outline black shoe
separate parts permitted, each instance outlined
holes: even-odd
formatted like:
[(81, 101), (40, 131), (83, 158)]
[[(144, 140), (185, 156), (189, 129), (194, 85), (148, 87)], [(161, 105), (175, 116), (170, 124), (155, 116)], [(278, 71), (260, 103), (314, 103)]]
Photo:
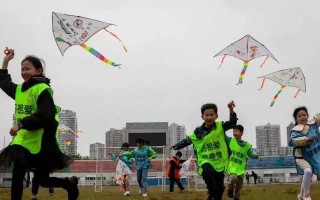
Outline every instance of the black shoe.
[(32, 197), (32, 200), (37, 200), (37, 197)]
[(240, 198), (236, 197), (234, 197), (234, 200), (240, 200)]
[(78, 178), (74, 176), (73, 176), (69, 178), (66, 178), (68, 181), (69, 182), (66, 188), (65, 189), (67, 190), (68, 194), (68, 199), (71, 200), (77, 200), (78, 196), (79, 196), (78, 183)]
[(211, 195), (209, 195), (207, 199), (208, 200), (214, 200), (214, 197)]
[(49, 196), (53, 196), (54, 192), (54, 190), (51, 186), (49, 189)]
[(228, 190), (227, 195), (229, 198), (233, 198), (234, 195), (233, 194), (234, 191), (232, 190)]

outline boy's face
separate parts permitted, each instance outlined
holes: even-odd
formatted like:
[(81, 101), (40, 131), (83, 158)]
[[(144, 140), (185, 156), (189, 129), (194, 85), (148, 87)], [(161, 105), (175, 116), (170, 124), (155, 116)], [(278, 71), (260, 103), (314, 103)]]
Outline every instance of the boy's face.
[(202, 115), (202, 119), (204, 120), (206, 126), (208, 127), (212, 126), (215, 122), (215, 121), (218, 117), (217, 113), (213, 110), (215, 109), (206, 109)]
[(241, 132), (241, 131), (237, 129), (233, 129), (233, 136), (237, 139), (241, 139), (241, 138), (243, 134), (243, 132)]
[(125, 146), (126, 147), (122, 147), (122, 150), (127, 151), (129, 151), (129, 147)]

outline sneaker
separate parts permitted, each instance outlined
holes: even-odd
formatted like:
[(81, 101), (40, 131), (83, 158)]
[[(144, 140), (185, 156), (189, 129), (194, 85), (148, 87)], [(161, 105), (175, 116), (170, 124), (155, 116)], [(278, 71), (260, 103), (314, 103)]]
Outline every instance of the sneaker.
[(145, 193), (141, 196), (146, 197), (147, 197), (147, 193)]
[(37, 197), (32, 197), (32, 200), (38, 200)]
[(49, 189), (49, 196), (53, 196), (54, 192), (54, 190), (51, 186)]
[(233, 198), (234, 197), (233, 193), (235, 192), (232, 190), (228, 190), (227, 195), (229, 198)]
[(310, 194), (305, 194), (303, 198), (303, 200), (312, 200)]
[(236, 197), (235, 196), (233, 200), (240, 200), (240, 198)]
[(184, 189), (179, 191), (182, 193), (185, 193), (187, 191)]
[(142, 194), (142, 192), (143, 191), (139, 190), (139, 194)]
[(68, 193), (68, 199), (71, 200), (77, 200), (78, 196), (79, 196), (78, 183), (78, 178), (74, 176), (73, 176), (69, 178), (66, 178), (69, 182), (68, 186), (64, 189), (66, 189)]
[(297, 197), (298, 199), (299, 200), (303, 200), (303, 197), (301, 193), (299, 193)]
[(129, 196), (130, 195), (130, 191), (125, 191), (124, 194), (124, 196)]

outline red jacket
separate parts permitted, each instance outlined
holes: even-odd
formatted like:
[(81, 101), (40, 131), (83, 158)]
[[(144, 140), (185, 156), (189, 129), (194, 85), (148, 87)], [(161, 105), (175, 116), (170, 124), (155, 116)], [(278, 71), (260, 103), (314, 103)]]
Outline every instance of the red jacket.
[(171, 179), (176, 179), (180, 180), (181, 177), (179, 171), (180, 173), (181, 166), (180, 162), (174, 155), (174, 158), (173, 156), (168, 164), (166, 171), (166, 177), (170, 178)]

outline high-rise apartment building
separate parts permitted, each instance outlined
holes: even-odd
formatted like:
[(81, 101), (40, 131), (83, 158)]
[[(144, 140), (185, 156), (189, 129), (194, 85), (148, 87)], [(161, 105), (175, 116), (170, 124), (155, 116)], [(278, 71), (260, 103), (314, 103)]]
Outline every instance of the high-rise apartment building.
[[(71, 133), (71, 131), (67, 131), (63, 130), (62, 133), (59, 134), (59, 142), (60, 146), (64, 149), (67, 155), (76, 155), (77, 153), (77, 138), (75, 134)], [(74, 111), (68, 110), (63, 110), (59, 113), (60, 123), (69, 128), (75, 133), (77, 132), (77, 119), (76, 114)]]
[(256, 126), (256, 137), (257, 147), (258, 149), (271, 148), (276, 148), (281, 147), (280, 129), (280, 125), (271, 125), (269, 122), (268, 124), (260, 126)]
[(121, 146), (123, 142), (127, 142), (127, 139), (126, 128), (118, 129), (111, 128), (110, 130), (105, 133), (106, 139), (106, 147), (121, 147)]
[(103, 155), (105, 151), (101, 149), (101, 148), (105, 146), (104, 144), (100, 143), (96, 142), (98, 143), (90, 144), (90, 152), (89, 156), (90, 154), (89, 158), (91, 159), (95, 159), (100, 158), (100, 159), (106, 156), (104, 155)]

